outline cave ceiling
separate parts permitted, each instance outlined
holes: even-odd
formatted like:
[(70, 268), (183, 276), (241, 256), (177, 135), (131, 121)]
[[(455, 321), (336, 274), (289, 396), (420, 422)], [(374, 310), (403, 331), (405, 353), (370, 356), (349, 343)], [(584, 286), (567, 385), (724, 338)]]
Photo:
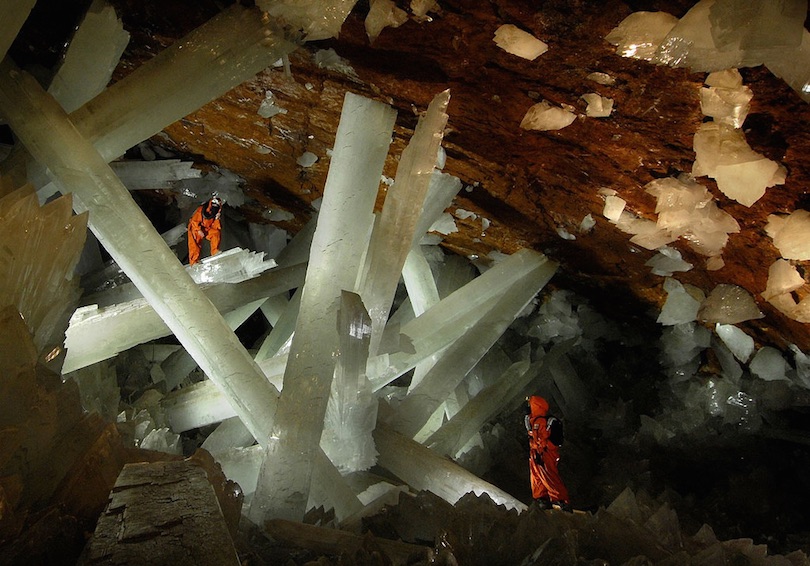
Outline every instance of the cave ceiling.
[[(602, 188), (614, 189), (636, 215), (655, 220), (655, 199), (643, 190), (647, 182), (692, 171), (694, 133), (703, 120), (697, 95), (706, 75), (620, 57), (604, 38), (626, 15), (639, 10), (664, 10), (680, 18), (691, 6), (693, 1), (446, 0), (422, 22), (412, 17), (399, 28), (386, 28), (372, 45), (363, 27), (368, 4), (360, 1), (335, 39), (308, 43), (291, 55), (288, 75), (282, 67), (272, 67), (165, 129), (151, 141), (199, 164), (200, 168), (223, 167), (241, 176), (248, 201), (237, 212), (250, 222), (267, 222), (268, 210), (291, 212), (293, 219), (274, 223), (294, 234), (314, 213), (311, 203), (321, 197), (344, 94), (349, 91), (386, 102), (399, 112), (385, 175), (394, 177), (396, 160), (412, 134), (419, 115), (438, 92), (450, 89), (449, 121), (443, 144), (447, 157), (444, 171), (460, 178), (465, 186), (450, 209), (459, 231), (446, 236), (442, 245), (449, 251), (484, 261), (491, 252), (513, 253), (524, 246), (542, 251), (562, 264), (553, 284), (579, 292), (605, 313), (632, 323), (649, 324), (664, 302), (663, 279), (644, 264), (656, 253), (631, 244), (629, 237), (604, 218)], [(743, 129), (750, 147), (787, 167), (787, 183), (772, 188), (750, 208), (724, 197), (712, 179), (700, 178), (722, 208), (741, 225), (723, 250), (724, 268), (708, 272), (704, 258), (679, 240), (672, 244), (695, 268), (676, 277), (709, 293), (718, 283), (740, 285), (753, 295), (765, 317), (740, 325), (759, 341), (783, 348), (791, 343), (810, 349), (809, 326), (790, 320), (762, 299), (770, 265), (781, 256), (765, 231), (768, 215), (807, 207), (810, 172), (810, 105), (762, 66), (740, 70), (754, 97)], [(114, 0), (131, 41), (113, 78), (118, 80), (218, 12), (223, 2), (182, 0)], [(51, 66), (85, 2), (40, 2), (11, 54), (28, 69)], [(528, 108), (542, 99), (575, 108), (579, 116), (570, 127), (550, 132), (526, 131), (518, 126)], [(495, 28), (511, 22), (549, 44), (549, 50), (532, 62), (500, 50), (492, 40)], [(614, 99), (614, 111), (607, 120), (585, 117), (584, 93), (595, 92)], [(312, 54), (330, 48), (347, 61), (354, 73), (318, 67)], [(256, 113), (268, 90), (285, 113), (265, 119)], [(599, 85), (586, 77), (597, 70), (617, 79), (613, 86)], [(306, 151), (319, 157), (314, 165), (305, 168), (295, 162)], [(592, 231), (580, 233), (579, 224), (588, 213), (597, 221)], [(158, 204), (169, 198), (156, 192), (150, 197)], [(461, 218), (456, 209), (474, 212), (476, 217)]]

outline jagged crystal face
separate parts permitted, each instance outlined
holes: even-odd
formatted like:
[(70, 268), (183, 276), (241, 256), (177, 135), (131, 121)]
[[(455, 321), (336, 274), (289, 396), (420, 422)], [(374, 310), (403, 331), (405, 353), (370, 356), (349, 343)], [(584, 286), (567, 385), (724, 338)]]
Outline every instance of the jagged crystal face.
[(635, 12), (626, 18), (604, 38), (609, 42), (617, 47), (616, 53), (623, 56), (647, 60), (651, 60), (655, 55), (658, 47), (670, 31), (678, 23), (678, 18), (664, 12)]
[(762, 197), (768, 187), (785, 182), (784, 169), (777, 163), (752, 150), (746, 141), (743, 132), (723, 123), (709, 122), (700, 126), (694, 138), (694, 147), (696, 158), (692, 173), (696, 176), (708, 176), (715, 179), (720, 190), (727, 196), (749, 207)]
[(720, 284), (715, 287), (701, 305), (698, 318), (705, 322), (724, 324), (735, 324), (749, 320), (763, 318), (764, 314), (759, 309), (750, 293), (739, 286), (726, 284)]
[(767, 225), (765, 229), (767, 234), (772, 238), (782, 257), (786, 259), (801, 260), (810, 260), (810, 212), (803, 210), (797, 210), (786, 216), (774, 214), (769, 215)]
[(788, 317), (799, 322), (810, 323), (810, 300), (805, 291), (798, 302), (793, 293), (805, 287), (806, 282), (795, 266), (785, 259), (779, 259), (770, 266), (766, 288), (762, 293), (763, 298)]
[(511, 24), (502, 24), (495, 32), (494, 41), (500, 48), (509, 53), (528, 60), (533, 60), (548, 50), (548, 45), (527, 32), (522, 30)]
[(552, 106), (548, 101), (543, 101), (532, 106), (524, 116), (520, 124), (520, 128), (531, 130), (545, 131), (558, 130), (566, 127), (572, 124), (576, 118), (575, 114), (563, 108)]
[(51, 82), (48, 92), (57, 100), (69, 114), (104, 90), (108, 84), (121, 55), (129, 41), (129, 33), (124, 31), (122, 23), (116, 14), (115, 9), (103, 0), (95, 0), (91, 6), (70, 42), (61, 67)]

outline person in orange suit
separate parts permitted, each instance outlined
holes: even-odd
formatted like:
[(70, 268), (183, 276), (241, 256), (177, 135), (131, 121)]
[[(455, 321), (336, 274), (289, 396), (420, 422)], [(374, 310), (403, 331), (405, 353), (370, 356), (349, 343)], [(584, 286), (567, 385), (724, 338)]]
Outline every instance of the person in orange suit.
[(222, 200), (215, 195), (196, 209), (188, 223), (188, 236), (189, 264), (194, 265), (199, 259), (203, 239), (207, 239), (210, 243), (211, 255), (218, 254), (221, 235), (221, 223), (220, 218), (222, 207)]
[[(561, 422), (554, 423), (555, 417), (548, 415), (549, 405), (545, 398), (538, 396), (530, 396), (527, 400), (525, 423), (529, 441), (529, 465), (532, 494), (534, 500), (541, 509), (549, 509), (555, 504), (563, 510), (571, 512), (569, 496), (558, 470), (558, 463), (560, 459), (559, 446), (552, 441), (552, 437), (556, 437), (556, 427), (560, 426), (560, 437), (561, 437)], [(562, 443), (561, 438), (556, 441)]]

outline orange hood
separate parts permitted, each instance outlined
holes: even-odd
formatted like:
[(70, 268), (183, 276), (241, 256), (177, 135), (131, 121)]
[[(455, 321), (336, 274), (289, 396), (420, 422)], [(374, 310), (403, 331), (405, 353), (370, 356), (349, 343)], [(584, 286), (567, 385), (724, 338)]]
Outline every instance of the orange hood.
[(531, 396), (529, 399), (529, 404), (532, 416), (546, 416), (548, 412), (549, 406), (548, 402), (542, 397), (538, 396)]

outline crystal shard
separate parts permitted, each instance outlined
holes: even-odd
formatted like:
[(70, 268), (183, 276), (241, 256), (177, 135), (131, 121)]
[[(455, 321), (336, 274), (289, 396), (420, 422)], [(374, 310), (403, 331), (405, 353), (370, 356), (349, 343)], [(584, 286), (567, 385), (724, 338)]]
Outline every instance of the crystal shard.
[(445, 423), (425, 440), (424, 445), (439, 454), (454, 457), (483, 425), (494, 417), (505, 407), (510, 406), (515, 398), (521, 395), (526, 386), (537, 376), (537, 368), (531, 368), (529, 361), (521, 361), (511, 365), (494, 384), (480, 392)]
[(613, 100), (610, 98), (602, 96), (597, 93), (588, 93), (581, 96), (587, 103), (586, 115), (590, 117), (609, 117), (613, 108)]
[[(435, 167), (439, 148), (448, 118), (446, 111), (450, 98), (449, 89), (435, 96), (424, 115), (419, 121), (410, 142), (401, 155), (393, 185), (388, 190), (380, 217), (375, 224), (360, 286), (360, 294), (373, 322), (373, 331), (370, 352), (375, 355), (390, 311), (403, 266), (412, 247), (424, 235), (416, 232)], [(422, 227), (426, 230), (432, 222)]]
[(293, 29), (303, 32), (305, 40), (310, 41), (325, 39), (337, 36), (341, 26), (356, 2), (356, 0), (258, 0), (257, 5), (271, 16), (280, 19)]
[(548, 46), (543, 42), (527, 32), (522, 30), (511, 24), (503, 24), (495, 31), (494, 40), (497, 46), (509, 53), (528, 60), (533, 60), (548, 50)]
[(678, 18), (664, 12), (646, 12), (640, 11), (629, 15), (605, 37), (606, 41), (616, 46), (616, 53), (622, 56), (647, 60), (652, 60), (659, 46), (667, 35), (678, 22)]
[(48, 91), (62, 106), (69, 114), (104, 90), (108, 84), (115, 68), (129, 40), (129, 36), (116, 14), (115, 9), (104, 0), (94, 0), (70, 42), (62, 64), (52, 81)]
[(576, 115), (572, 112), (566, 109), (552, 105), (545, 100), (530, 107), (524, 116), (520, 124), (520, 128), (530, 130), (546, 131), (559, 130), (571, 125), (576, 120)]
[(405, 11), (397, 7), (393, 0), (370, 0), (370, 8), (365, 20), (365, 29), (371, 43), (375, 41), (384, 28), (389, 27), (396, 28), (406, 22), (408, 17)]
[(767, 234), (772, 238), (782, 257), (786, 259), (799, 260), (810, 260), (810, 212), (799, 209), (786, 216), (773, 214), (768, 216), (768, 223), (765, 229)]
[(379, 452), (378, 464), (391, 472), (417, 490), (428, 490), (452, 504), (458, 501), (461, 497), (470, 492), (477, 494), (486, 493), (498, 504), (521, 511), (526, 509), (526, 505), (502, 490), (479, 478), (446, 458), (439, 455), (418, 443), (383, 426), (378, 424), (374, 436)]
[(701, 321), (722, 324), (735, 324), (749, 320), (763, 318), (764, 316), (757, 306), (752, 296), (744, 289), (736, 285), (718, 284), (711, 292), (701, 305), (697, 316)]
[(377, 421), (377, 400), (373, 395), (371, 385), (366, 375), (366, 369), (371, 331), (371, 320), (358, 295), (343, 290), (338, 318), (339, 342), (339, 353), (325, 418), (321, 447), (334, 465), (343, 473), (366, 470), (376, 462), (376, 454), (371, 434)]

